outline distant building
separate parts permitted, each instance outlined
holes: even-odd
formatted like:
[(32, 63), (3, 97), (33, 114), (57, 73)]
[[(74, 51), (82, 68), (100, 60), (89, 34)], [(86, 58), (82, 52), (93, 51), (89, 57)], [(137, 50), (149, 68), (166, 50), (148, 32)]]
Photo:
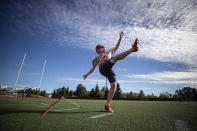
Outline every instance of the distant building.
[(15, 91), (21, 90), (25, 90), (31, 88), (29, 89), (35, 90), (39, 90), (41, 88), (37, 87), (21, 87), (19, 88), (15, 88)]
[(11, 87), (4, 85), (0, 85), (0, 90), (4, 90), (11, 91), (13, 89)]
[(31, 87), (32, 90), (39, 90), (41, 88), (37, 87)]
[(21, 90), (25, 90), (25, 88), (16, 88), (13, 90), (17, 91)]

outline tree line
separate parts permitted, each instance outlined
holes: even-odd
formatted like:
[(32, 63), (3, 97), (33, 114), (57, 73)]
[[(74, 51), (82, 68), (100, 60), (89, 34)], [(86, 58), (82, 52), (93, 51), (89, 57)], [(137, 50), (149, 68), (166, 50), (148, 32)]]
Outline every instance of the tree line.
[(46, 90), (35, 89), (29, 88), (23, 88), (25, 89), (17, 90), (4, 89), (0, 89), (0, 95), (4, 95), (11, 96), (15, 95), (25, 97), (38, 97), (40, 96), (47, 97), (48, 95), (46, 91)]
[[(140, 90), (138, 93), (134, 92), (129, 92), (125, 93), (121, 91), (120, 85), (118, 82), (117, 85), (113, 99), (118, 100), (123, 99), (127, 100), (125, 99), (138, 99), (145, 100), (143, 99), (162, 100), (197, 100), (197, 90), (196, 88), (186, 87), (182, 88), (184, 89), (176, 90), (174, 94), (173, 94), (166, 92), (160, 93), (159, 96), (156, 95), (152, 93), (153, 94), (149, 94), (145, 95), (143, 90)], [(54, 89), (53, 93), (52, 94), (52, 98), (59, 98), (63, 97), (68, 98), (78, 98), (97, 99), (107, 99), (107, 98), (109, 91), (108, 87), (103, 86), (100, 90), (98, 84), (96, 84), (95, 88), (92, 88), (89, 92), (84, 85), (80, 84), (78, 84), (76, 90), (70, 90), (69, 87), (67, 87), (63, 86), (62, 88)]]
[(22, 95), (22, 97), (27, 96), (27, 97), (40, 96), (47, 97), (47, 95), (46, 90), (42, 90), (38, 89), (35, 90), (35, 89), (28, 88), (24, 90), (18, 90), (17, 93)]

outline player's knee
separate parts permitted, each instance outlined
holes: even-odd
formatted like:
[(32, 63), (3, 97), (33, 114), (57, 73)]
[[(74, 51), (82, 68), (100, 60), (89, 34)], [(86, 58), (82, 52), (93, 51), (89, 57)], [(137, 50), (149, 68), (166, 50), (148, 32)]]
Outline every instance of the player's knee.
[(116, 82), (112, 82), (111, 84), (111, 88), (115, 89), (116, 87)]

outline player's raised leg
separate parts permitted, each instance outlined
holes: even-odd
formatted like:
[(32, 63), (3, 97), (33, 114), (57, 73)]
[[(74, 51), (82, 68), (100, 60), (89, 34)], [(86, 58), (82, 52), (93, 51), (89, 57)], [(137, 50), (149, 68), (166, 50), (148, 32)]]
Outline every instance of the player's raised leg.
[(123, 59), (127, 56), (133, 52), (137, 52), (138, 50), (137, 43), (138, 45), (138, 41), (137, 37), (133, 45), (131, 46), (133, 47), (128, 50), (119, 54), (116, 56), (112, 58), (114, 62), (118, 62), (116, 61)]

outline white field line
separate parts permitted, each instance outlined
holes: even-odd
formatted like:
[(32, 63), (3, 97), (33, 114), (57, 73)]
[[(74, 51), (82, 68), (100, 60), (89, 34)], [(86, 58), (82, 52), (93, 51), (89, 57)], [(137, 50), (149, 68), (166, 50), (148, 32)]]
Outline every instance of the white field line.
[(47, 105), (49, 104), (41, 103), (39, 104), (43, 105)]
[(1, 106), (30, 106), (43, 107), (49, 107), (47, 105), (43, 105), (33, 104), (1, 104)]
[(80, 107), (80, 105), (70, 100), (65, 98), (66, 100), (70, 102), (74, 105), (78, 107)]
[(185, 122), (182, 120), (175, 120), (175, 124), (177, 131), (189, 131), (189, 128), (187, 126), (186, 122)]
[(67, 109), (63, 109), (51, 110), (54, 111), (60, 111), (71, 110), (75, 110), (80, 109), (80, 105), (70, 100), (65, 98), (65, 99), (74, 105), (78, 107), (79, 108), (73, 108)]
[(59, 111), (72, 110), (76, 110), (81, 108), (72, 108), (70, 109), (64, 109), (52, 110), (53, 111)]
[(88, 117), (92, 119), (103, 117), (108, 115), (112, 115), (114, 113), (104, 113), (106, 114), (102, 114), (94, 116)]
[(48, 106), (48, 104), (44, 104), (46, 105), (42, 104), (44, 105), (40, 104), (42, 105), (36, 104), (1, 104), (1, 106), (33, 106), (44, 107)]

